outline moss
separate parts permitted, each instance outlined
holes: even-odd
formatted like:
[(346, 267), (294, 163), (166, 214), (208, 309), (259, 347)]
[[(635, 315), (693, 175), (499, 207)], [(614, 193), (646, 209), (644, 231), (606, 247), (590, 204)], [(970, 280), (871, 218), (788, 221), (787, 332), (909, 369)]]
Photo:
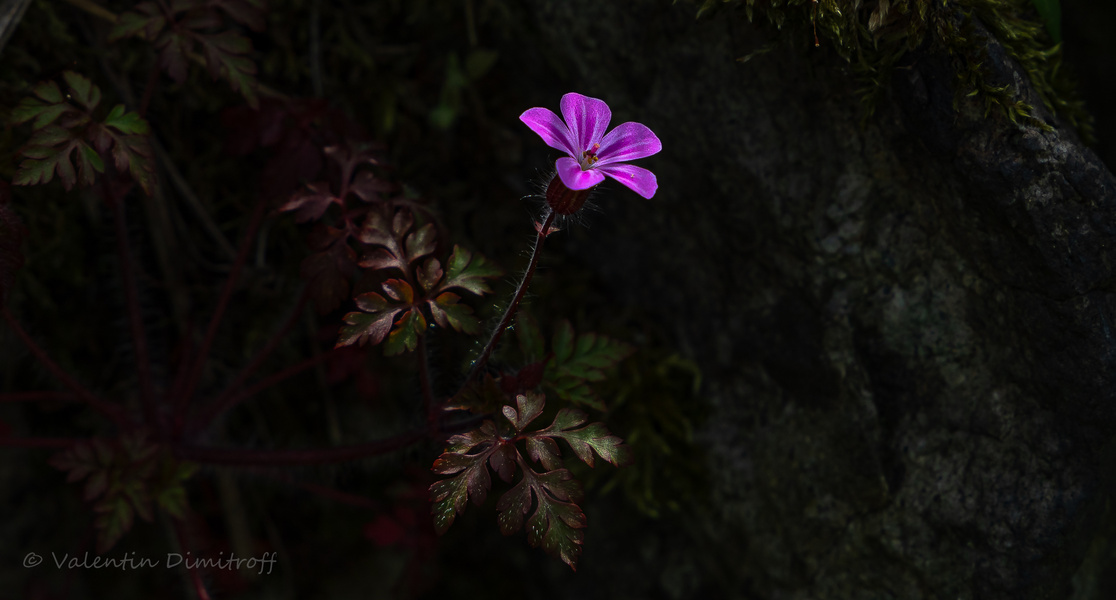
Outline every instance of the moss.
[(1092, 142), (1092, 118), (1079, 98), (1075, 84), (1062, 67), (1062, 48), (1051, 40), (1029, 0), (691, 0), (700, 4), (698, 16), (719, 5), (743, 5), (750, 22), (760, 18), (777, 28), (811, 29), (819, 45), (830, 47), (851, 64), (862, 85), (863, 99), (870, 115), (877, 103), (893, 68), (907, 52), (926, 44), (933, 50), (943, 51), (954, 58), (957, 81), (955, 106), (966, 96), (983, 97), (987, 115), (995, 108), (1014, 123), (1021, 119), (1048, 131), (1053, 127), (1035, 116), (1033, 106), (1019, 99), (1012, 85), (996, 85), (985, 36), (992, 35), (1025, 70), (1045, 107), (1070, 123), (1086, 141)]

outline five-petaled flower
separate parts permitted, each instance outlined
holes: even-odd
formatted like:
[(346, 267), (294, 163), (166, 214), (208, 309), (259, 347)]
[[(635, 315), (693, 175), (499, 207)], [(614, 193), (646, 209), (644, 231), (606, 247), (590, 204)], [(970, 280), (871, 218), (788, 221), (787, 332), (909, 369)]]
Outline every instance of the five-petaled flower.
[(656, 176), (647, 169), (627, 164), (625, 162), (653, 155), (662, 149), (661, 141), (646, 125), (627, 121), (605, 134), (611, 118), (611, 111), (604, 101), (574, 93), (568, 93), (561, 99), (561, 110), (565, 123), (549, 109), (539, 107), (526, 110), (519, 119), (541, 137), (546, 144), (569, 155), (556, 160), (557, 176), (567, 189), (575, 191), (586, 190), (600, 183), (606, 175), (618, 181), (645, 198), (651, 198), (657, 190)]

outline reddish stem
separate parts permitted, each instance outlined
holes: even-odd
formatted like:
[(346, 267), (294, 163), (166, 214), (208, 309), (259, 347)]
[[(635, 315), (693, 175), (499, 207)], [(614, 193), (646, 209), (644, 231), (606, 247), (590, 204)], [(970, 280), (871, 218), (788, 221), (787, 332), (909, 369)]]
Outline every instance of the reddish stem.
[(518, 306), (530, 283), (541, 255), (541, 249), (557, 213), (551, 211), (538, 229), (535, 245), (526, 272), (502, 318), (479, 357), (474, 363), (466, 379), (460, 388), (463, 389), (473, 382), (483, 369), (488, 359), (517, 311)]
[(383, 440), (368, 443), (328, 448), (318, 448), (298, 450), (250, 450), (235, 448), (203, 447), (197, 446), (177, 446), (174, 453), (180, 458), (201, 463), (240, 466), (300, 466), (344, 462), (382, 455), (401, 449), (426, 438), (427, 434), (426, 430), (416, 430)]
[(121, 204), (117, 198), (110, 196), (108, 202), (114, 218), (114, 223), (117, 240), (117, 251), (119, 258), (128, 314), (130, 332), (136, 357), (137, 376), (139, 381), (141, 400), (146, 422), (158, 430), (162, 430), (155, 421), (154, 396), (152, 385), (146, 335), (139, 306), (138, 295), (134, 273), (132, 267), (131, 256), (124, 213)]
[(260, 225), (264, 214), (265, 201), (262, 197), (257, 203), (249, 222), (248, 227), (214, 313), (210, 321), (206, 334), (189, 371), (189, 375), (175, 398), (175, 435), (180, 434), (185, 421), (185, 414), (188, 403), (199, 381), (202, 369), (206, 361), (218, 327), (229, 302), (236, 283), (248, 257), (252, 241)]
[(124, 427), (127, 421), (123, 410), (118, 406), (106, 402), (96, 396), (82, 386), (52, 360), (46, 354), (17, 323), (5, 305), (0, 305), (0, 314), (36, 358), (65, 386), (74, 392), (80, 399), (112, 420), (120, 427)]
[(265, 379), (237, 394), (225, 397), (224, 401), (212, 403), (209, 408), (196, 422), (202, 424), (207, 424), (217, 417), (241, 402), (260, 392), (276, 385), (281, 382), (332, 357), (334, 352), (329, 351), (291, 366)]
[(278, 346), (301, 315), (310, 294), (310, 289), (308, 285), (303, 291), (295, 308), (288, 319), (267, 344), (237, 376), (213, 402), (215, 414), (219, 414), (229, 407), (224, 406), (230, 398), (244, 383), (251, 375), (255, 373), (265, 360)]

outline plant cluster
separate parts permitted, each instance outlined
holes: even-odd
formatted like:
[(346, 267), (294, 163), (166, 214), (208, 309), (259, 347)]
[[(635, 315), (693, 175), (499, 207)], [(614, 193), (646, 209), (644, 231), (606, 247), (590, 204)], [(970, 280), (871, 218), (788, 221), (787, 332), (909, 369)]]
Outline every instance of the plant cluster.
[[(419, 198), (392, 176), (383, 145), (370, 140), (345, 113), (321, 99), (291, 99), (259, 83), (250, 35), (265, 30), (266, 6), (259, 0), (143, 1), (117, 15), (86, 1), (77, 4), (111, 24), (102, 38), (110, 44), (140, 44), (152, 66), (142, 97), (137, 99), (108, 78), (70, 68), (29, 86), (6, 120), (26, 135), (11, 182), (0, 185), (0, 315), (10, 331), (57, 384), (54, 388), (4, 390), (0, 402), (77, 404), (100, 418), (92, 423), (85, 413), (68, 427), (72, 437), (47, 437), (5, 426), (0, 446), (51, 449), (50, 464), (80, 486), (100, 554), (110, 551), (141, 521), (170, 520), (176, 547), (189, 550), (194, 542), (186, 532), (198, 521), (197, 489), (215, 466), (270, 470), (366, 459), (433, 442), (446, 444), (429, 471), (445, 478), (423, 487), (437, 533), (445, 533), (470, 500), (481, 505), (493, 485), (490, 470), (510, 486), (496, 504), (498, 529), (508, 536), (526, 527), (528, 541), (576, 569), (588, 519), (580, 505), (585, 491), (565, 462), (572, 457), (593, 468), (597, 457), (619, 468), (634, 461), (631, 449), (586, 411), (605, 415), (609, 402), (597, 390), (635, 350), (631, 345), (596, 333), (577, 333), (567, 320), (557, 320), (549, 341), (533, 318), (518, 309), (539, 262), (545, 240), (607, 174), (647, 198), (658, 188), (652, 172), (625, 163), (658, 152), (662, 145), (646, 125), (626, 122), (605, 135), (611, 114), (603, 101), (571, 93), (562, 100), (563, 123), (547, 109), (530, 109), (522, 120), (537, 132), (545, 125), (566, 153), (548, 190), (544, 212), (533, 224), (536, 243), (526, 272), (495, 326), (485, 324), (486, 297), (503, 271), (448, 230), (434, 204)], [(161, 155), (160, 133), (166, 126), (149, 109), (165, 75), (177, 86), (187, 81), (191, 62), (204, 66), (213, 79), (222, 79), (247, 105), (224, 110), (227, 156), (253, 158), (261, 178), (256, 203), (233, 219), (243, 223), (239, 244), (230, 251), (218, 297), (207, 315), (187, 314), (171, 357), (153, 352), (151, 319), (144, 305), (145, 274), (127, 218), (130, 205), (165, 201), (168, 187), (187, 187)], [(83, 193), (111, 225), (133, 374), (120, 384), (90, 384), (22, 322), (20, 279), (25, 245), (38, 243), (18, 216), (23, 191), (32, 188), (54, 195)], [(312, 369), (329, 366), (331, 381), (386, 373), (367, 349), (382, 346), (383, 360), (408, 361), (416, 372), (423, 424), (385, 438), (291, 449), (238, 446), (237, 409)], [(241, 362), (230, 365), (216, 350), (234, 326), (227, 317), (248, 300), (239, 291), (268, 248), (262, 231), (282, 227), (304, 231), (305, 252), (295, 258), (303, 285), (292, 310), (266, 338), (249, 344)], [(418, 553), (431, 550), (415, 521), (415, 494), (391, 511), (340, 490), (306, 484), (281, 473), (273, 478), (326, 497), (379, 510), (366, 535), (380, 545), (407, 544)], [(488, 334), (486, 341), (462, 357), (468, 371), (444, 386), (431, 375), (430, 339)], [(308, 357), (291, 351), (290, 337), (310, 304), (331, 339)], [(490, 361), (504, 334), (514, 327), (520, 360)], [(186, 569), (197, 598), (211, 597), (202, 569)], [(222, 241), (222, 229), (211, 225), (209, 236)], [(261, 376), (280, 357), (288, 362)]]

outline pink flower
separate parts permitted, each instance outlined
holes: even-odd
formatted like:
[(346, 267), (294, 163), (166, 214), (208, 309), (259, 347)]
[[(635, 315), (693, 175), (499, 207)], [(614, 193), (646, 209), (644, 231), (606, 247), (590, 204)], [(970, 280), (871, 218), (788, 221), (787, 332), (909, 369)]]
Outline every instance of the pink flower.
[(565, 122), (549, 109), (538, 107), (525, 111), (519, 118), (548, 145), (569, 154), (555, 161), (558, 177), (570, 191), (586, 190), (600, 183), (606, 175), (621, 183), (645, 198), (651, 198), (657, 190), (656, 176), (647, 169), (627, 164), (625, 162), (653, 155), (662, 149), (661, 142), (649, 128), (640, 123), (626, 122), (605, 134), (611, 118), (611, 111), (603, 101), (575, 93), (568, 93), (561, 99), (561, 111)]

